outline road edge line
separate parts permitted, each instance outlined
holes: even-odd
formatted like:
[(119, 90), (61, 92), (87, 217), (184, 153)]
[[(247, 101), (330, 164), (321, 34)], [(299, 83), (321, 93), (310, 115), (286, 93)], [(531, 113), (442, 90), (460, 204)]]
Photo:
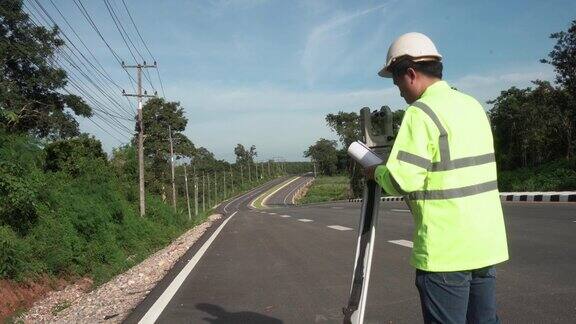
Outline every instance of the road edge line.
[(138, 324), (151, 324), (155, 322), (164, 310), (175, 294), (178, 291), (182, 284), (218, 235), (223, 228), (227, 223), (238, 211), (236, 211), (221, 224), (218, 228), (189, 261), (173, 280), (161, 295), (148, 310), (143, 317), (139, 320)]

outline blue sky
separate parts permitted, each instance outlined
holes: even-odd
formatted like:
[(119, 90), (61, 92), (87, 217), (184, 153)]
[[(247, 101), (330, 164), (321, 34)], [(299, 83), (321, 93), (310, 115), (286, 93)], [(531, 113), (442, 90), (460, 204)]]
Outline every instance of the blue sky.
[[(377, 72), (383, 64), (390, 41), (404, 33), (414, 31), (425, 33), (433, 40), (444, 57), (445, 79), (457, 88), (474, 96), (488, 108), (485, 102), (511, 86), (527, 87), (533, 79), (554, 80), (552, 67), (538, 62), (551, 50), (554, 43), (548, 36), (553, 32), (567, 29), (576, 12), (576, 1), (311, 1), (249, 0), (179, 1), (125, 0), (153, 55), (157, 58), (167, 99), (181, 102), (189, 122), (185, 133), (196, 145), (208, 148), (219, 158), (233, 161), (233, 147), (238, 143), (256, 146), (261, 161), (272, 157), (283, 157), (288, 160), (304, 160), (302, 152), (319, 138), (337, 138), (325, 125), (324, 115), (341, 111), (357, 111), (365, 105), (376, 109), (385, 104), (400, 110), (405, 104), (390, 80), (379, 78)], [(71, 0), (53, 0), (107, 70), (121, 86), (131, 91), (127, 77)], [(82, 1), (109, 43), (128, 64), (133, 62), (102, 1)], [(118, 141), (83, 119), (80, 127), (101, 139), (107, 151), (119, 145)], [(109, 0), (116, 7), (125, 26), (131, 27), (120, 0)], [(41, 1), (66, 33), (67, 29), (48, 0)], [(160, 90), (158, 78), (152, 78), (155, 87)]]

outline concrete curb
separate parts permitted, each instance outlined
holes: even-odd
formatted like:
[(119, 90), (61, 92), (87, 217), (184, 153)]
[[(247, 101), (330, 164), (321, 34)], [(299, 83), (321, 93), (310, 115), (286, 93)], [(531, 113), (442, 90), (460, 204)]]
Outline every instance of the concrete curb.
[[(501, 202), (576, 202), (576, 192), (505, 192), (500, 194)], [(381, 201), (404, 201), (404, 197), (381, 197)], [(350, 202), (362, 202), (362, 198), (356, 198), (347, 200)]]

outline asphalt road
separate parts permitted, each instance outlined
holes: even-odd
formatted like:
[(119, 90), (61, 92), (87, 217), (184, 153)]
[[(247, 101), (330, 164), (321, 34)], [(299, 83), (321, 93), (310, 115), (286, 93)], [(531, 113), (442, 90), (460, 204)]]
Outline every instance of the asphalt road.
[[(126, 322), (136, 322), (145, 314), (156, 313), (158, 323), (341, 323), (341, 309), (347, 301), (353, 263), (355, 242), (361, 204), (343, 202), (302, 206), (290, 206), (251, 211), (246, 205), (259, 194), (255, 192), (235, 200), (225, 207), (227, 217), (235, 212), (173, 296), (162, 309), (149, 309), (184, 266), (216, 230), (215, 226), (195, 244), (181, 261), (136, 309)], [(498, 280), (497, 295), (502, 323), (576, 323), (576, 203), (504, 203), (511, 260), (498, 266)], [(417, 291), (414, 285), (414, 270), (408, 263), (413, 225), (410, 213), (403, 202), (387, 202), (381, 204), (365, 323), (422, 323)], [(274, 201), (287, 192), (278, 191)]]
[(311, 181), (313, 177), (313, 173), (310, 172), (303, 175), (297, 177), (287, 185), (283, 187), (267, 199), (265, 203), (267, 207), (283, 207), (287, 206), (294, 205), (294, 201), (295, 195), (302, 186)]

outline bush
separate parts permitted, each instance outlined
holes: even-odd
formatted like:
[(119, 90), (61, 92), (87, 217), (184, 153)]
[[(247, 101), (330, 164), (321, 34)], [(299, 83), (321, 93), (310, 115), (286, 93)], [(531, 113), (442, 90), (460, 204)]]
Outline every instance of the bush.
[(44, 180), (44, 175), (40, 169), (43, 158), (42, 150), (33, 142), (24, 137), (18, 136), (10, 136), (4, 133), (0, 133), (0, 225), (5, 224), (9, 225), (13, 230), (22, 235), (26, 233), (35, 223), (37, 219), (36, 202), (41, 191), (41, 187)]
[(29, 249), (22, 240), (20, 240), (15, 232), (9, 226), (0, 226), (0, 278), (9, 277), (19, 279), (20, 275), (25, 272), (26, 264), (26, 255)]
[(102, 148), (101, 142), (96, 139), (85, 134), (83, 134), (75, 138), (56, 141), (49, 144), (44, 149), (46, 153), (45, 164), (45, 170), (56, 172), (57, 171), (63, 171), (75, 175), (88, 171), (82, 167), (85, 160), (97, 160), (106, 161), (107, 157)]
[[(171, 241), (194, 224), (183, 215), (174, 213), (171, 207), (161, 202), (159, 198), (151, 195), (147, 196), (147, 214), (145, 218), (139, 217), (137, 183), (120, 176), (123, 168), (133, 169), (132, 152), (126, 155), (128, 162), (121, 166), (108, 163), (99, 152), (100, 143), (88, 138), (89, 145), (80, 140), (79, 144), (73, 141), (61, 141), (47, 147), (44, 152), (32, 139), (0, 133), (0, 278), (23, 279), (40, 274), (59, 275), (87, 275), (92, 277), (96, 283), (101, 283), (142, 260)], [(90, 154), (86, 148), (95, 149), (96, 154)], [(46, 155), (50, 163), (44, 160)]]
[(568, 161), (564, 160), (551, 162), (535, 168), (522, 168), (511, 171), (503, 171), (499, 173), (498, 181), (499, 183), (499, 190), (503, 192), (526, 191), (561, 191), (576, 190), (576, 159)]

